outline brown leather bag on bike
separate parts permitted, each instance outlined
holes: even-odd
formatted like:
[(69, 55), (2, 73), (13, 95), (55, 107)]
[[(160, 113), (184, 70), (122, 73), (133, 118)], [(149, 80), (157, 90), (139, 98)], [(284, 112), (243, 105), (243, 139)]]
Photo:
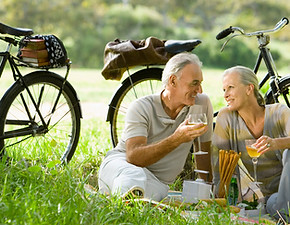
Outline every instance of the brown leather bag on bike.
[(104, 55), (104, 66), (102, 72), (103, 77), (106, 79), (116, 80), (120, 80), (124, 72), (131, 67), (137, 66), (148, 65), (164, 65), (169, 59), (173, 55), (165, 51), (164, 46), (165, 41), (160, 40), (154, 37), (150, 37), (143, 40), (136, 41), (132, 40), (119, 41), (121, 40), (117, 39), (114, 41), (110, 42), (105, 46)]

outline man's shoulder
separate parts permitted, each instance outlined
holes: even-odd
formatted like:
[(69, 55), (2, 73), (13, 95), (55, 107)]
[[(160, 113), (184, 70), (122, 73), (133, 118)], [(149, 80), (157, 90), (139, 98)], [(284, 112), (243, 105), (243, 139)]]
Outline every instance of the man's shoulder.
[(196, 97), (196, 104), (208, 104), (210, 101), (210, 99), (208, 95), (204, 93), (200, 93), (202, 94), (198, 94)]
[(136, 110), (140, 111), (141, 110), (146, 111), (150, 109), (150, 108), (154, 108), (154, 105), (157, 104), (158, 104), (158, 97), (160, 97), (156, 94), (154, 94), (150, 95), (144, 96), (135, 100), (131, 103), (129, 108), (132, 110)]
[(200, 93), (198, 94), (197, 94), (196, 98), (201, 99), (209, 99), (209, 96), (205, 93)]
[(145, 96), (139, 98), (134, 101), (135, 104), (151, 104), (155, 102), (158, 102), (159, 95), (157, 94), (153, 94)]

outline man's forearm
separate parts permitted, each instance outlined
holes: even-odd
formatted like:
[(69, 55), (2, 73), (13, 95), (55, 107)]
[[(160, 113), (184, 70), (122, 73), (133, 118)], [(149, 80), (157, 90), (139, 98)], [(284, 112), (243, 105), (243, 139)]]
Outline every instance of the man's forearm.
[(156, 143), (155, 143), (148, 145), (145, 142), (144, 145), (133, 146), (135, 145), (129, 142), (135, 140), (128, 140), (128, 142), (127, 146), (131, 144), (130, 148), (133, 148), (134, 150), (127, 149), (127, 161), (137, 166), (144, 167), (148, 166), (156, 162), (165, 156), (176, 148), (181, 144), (180, 139), (174, 134), (173, 134), (168, 137)]

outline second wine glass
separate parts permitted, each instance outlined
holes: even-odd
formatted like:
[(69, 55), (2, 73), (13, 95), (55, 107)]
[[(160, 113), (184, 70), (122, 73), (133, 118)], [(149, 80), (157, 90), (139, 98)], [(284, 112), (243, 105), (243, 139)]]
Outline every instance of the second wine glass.
[[(196, 125), (202, 123), (204, 126), (203, 126), (197, 129), (201, 129), (203, 127), (207, 125), (207, 118), (205, 113), (191, 113), (193, 114), (189, 114), (188, 119), (188, 124), (191, 125)], [(208, 152), (202, 151), (201, 148), (200, 137), (197, 137), (198, 147), (198, 151), (193, 153), (195, 155), (199, 155), (208, 154)]]
[(257, 170), (258, 158), (260, 155), (261, 154), (257, 152), (258, 150), (257, 148), (252, 145), (256, 142), (256, 139), (248, 139), (246, 140), (245, 141), (246, 149), (249, 156), (251, 157), (254, 169), (254, 181), (253, 183), (257, 185), (262, 184), (262, 183), (257, 181)]

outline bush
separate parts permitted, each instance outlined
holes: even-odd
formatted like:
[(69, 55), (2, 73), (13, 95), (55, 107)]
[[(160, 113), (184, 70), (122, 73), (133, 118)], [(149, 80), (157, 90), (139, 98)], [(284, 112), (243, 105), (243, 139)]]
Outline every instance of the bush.
[(199, 57), (205, 66), (210, 67), (222, 68), (225, 69), (237, 65), (241, 65), (253, 68), (256, 61), (257, 54), (242, 41), (237, 39), (232, 40), (226, 47), (223, 52), (220, 52), (221, 42), (214, 40), (208, 39), (202, 42), (204, 43), (196, 49), (195, 52)]

